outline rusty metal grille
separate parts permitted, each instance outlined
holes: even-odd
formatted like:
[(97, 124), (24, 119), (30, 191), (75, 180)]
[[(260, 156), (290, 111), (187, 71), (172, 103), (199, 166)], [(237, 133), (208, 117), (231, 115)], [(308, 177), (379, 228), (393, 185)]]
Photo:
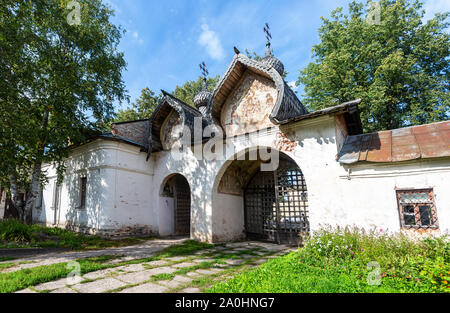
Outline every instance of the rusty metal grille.
[(190, 218), (191, 220), (190, 211), (191, 213), (190, 206), (191, 204), (189, 184), (184, 177), (177, 175), (175, 178), (175, 231), (176, 235), (190, 235)]
[(434, 195), (432, 189), (423, 189), (419, 190), (397, 190), (397, 197), (402, 228), (410, 229), (420, 228), (428, 229), (429, 228), (438, 228), (438, 223), (436, 209), (434, 202)]
[(247, 238), (265, 240), (281, 243), (299, 243), (301, 233), (308, 233), (310, 230), (308, 219), (308, 207), (307, 188), (304, 176), (300, 169), (295, 163), (283, 161), (278, 169), (272, 172), (258, 172), (251, 180), (247, 186), (244, 196), (245, 200), (245, 219)]

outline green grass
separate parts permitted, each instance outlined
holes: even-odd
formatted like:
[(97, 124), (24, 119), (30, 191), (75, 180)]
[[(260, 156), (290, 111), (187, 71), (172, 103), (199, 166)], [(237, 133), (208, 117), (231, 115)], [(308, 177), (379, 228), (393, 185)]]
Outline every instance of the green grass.
[[(325, 230), (317, 233), (312, 239), (307, 242), (306, 247), (282, 257), (270, 260), (258, 268), (244, 272), (227, 281), (218, 283), (210, 288), (206, 292), (229, 293), (342, 293), (378, 292), (399, 293), (422, 292), (450, 292), (450, 243), (448, 238), (429, 238), (412, 240), (404, 236), (390, 236), (385, 234), (365, 233), (355, 230)], [(370, 262), (377, 262), (380, 267), (380, 285), (368, 285), (368, 278), (375, 278), (374, 267), (368, 267)]]
[(102, 238), (98, 236), (90, 236), (78, 234), (64, 229), (56, 228), (51, 228), (39, 225), (26, 225), (14, 220), (7, 220), (5, 221), (0, 221), (0, 248), (27, 248), (31, 247), (50, 248), (70, 248), (76, 250), (91, 250), (102, 249), (112, 247), (117, 247), (128, 246), (138, 244), (153, 238), (127, 238), (115, 240)]
[[(24, 269), (8, 273), (0, 273), (0, 293), (9, 293), (66, 277), (73, 270), (67, 267), (68, 262), (55, 264)], [(122, 257), (121, 255), (107, 255), (77, 260), (80, 264), (81, 275), (94, 271), (122, 266), (124, 265), (145, 263), (170, 257), (189, 255), (197, 251), (210, 248), (214, 246), (209, 244), (198, 242), (193, 240), (189, 240), (183, 243), (165, 248), (154, 256), (146, 258), (139, 259), (121, 262), (114, 264), (109, 264), (106, 262)], [(173, 275), (184, 273), (185, 269), (180, 269)], [(203, 268), (206, 264), (199, 264), (196, 268)], [(10, 263), (5, 263), (13, 266), (18, 264)], [(86, 279), (84, 282), (88, 282)]]
[[(72, 272), (73, 268), (67, 266), (67, 262), (24, 269), (9, 273), (0, 273), (0, 293), (8, 293), (23, 289), (43, 283), (66, 277)], [(80, 265), (80, 269), (81, 275), (94, 271), (101, 270), (113, 266), (104, 263), (117, 257), (118, 256), (104, 256), (96, 258), (91, 258), (76, 260)]]

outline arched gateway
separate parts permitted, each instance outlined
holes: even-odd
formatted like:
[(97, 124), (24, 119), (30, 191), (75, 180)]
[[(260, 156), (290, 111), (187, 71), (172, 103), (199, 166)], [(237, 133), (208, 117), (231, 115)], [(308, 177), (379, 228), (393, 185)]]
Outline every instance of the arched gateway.
[[(228, 163), (217, 185), (217, 195), (216, 200), (220, 203), (213, 203), (213, 211), (215, 215), (216, 226), (214, 230), (218, 241), (225, 239), (239, 239), (239, 233), (249, 239), (296, 244), (301, 243), (302, 236), (310, 231), (308, 217), (308, 205), (307, 186), (303, 173), (296, 163), (284, 153), (279, 152), (279, 160), (275, 170), (266, 171), (267, 167), (260, 166), (264, 163), (261, 159), (251, 160), (248, 151), (243, 157)], [(232, 203), (232, 206), (227, 206), (222, 203)]]
[(252, 177), (244, 191), (245, 228), (248, 239), (259, 239), (283, 243), (299, 243), (301, 234), (309, 233), (307, 189), (305, 179), (300, 169), (292, 160), (280, 160), (280, 166), (274, 171), (269, 172), (259, 171)]

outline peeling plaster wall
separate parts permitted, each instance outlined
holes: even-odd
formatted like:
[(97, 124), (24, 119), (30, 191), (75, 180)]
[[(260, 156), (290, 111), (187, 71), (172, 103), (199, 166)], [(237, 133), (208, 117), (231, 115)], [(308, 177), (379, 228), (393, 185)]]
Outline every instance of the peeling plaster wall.
[(243, 77), (241, 84), (232, 94), (225, 103), (222, 109), (221, 118), (221, 123), (227, 135), (232, 136), (254, 131), (260, 129), (274, 126), (272, 122), (269, 120), (269, 116), (272, 111), (278, 95), (274, 82), (267, 78), (248, 71)]
[[(59, 204), (55, 219), (54, 198), (54, 188), (56, 181), (56, 170), (51, 166), (46, 165), (43, 169), (48, 171), (49, 182), (43, 192), (43, 209), (33, 211), (34, 220), (52, 226), (67, 227), (81, 232), (96, 233), (107, 236), (146, 235), (152, 233), (155, 228), (150, 195), (148, 189), (152, 184), (153, 175), (151, 169), (151, 163), (145, 162), (145, 154), (140, 152), (140, 148), (118, 142), (98, 140), (73, 150), (67, 162), (67, 170), (61, 187)], [(80, 209), (80, 177), (87, 177), (87, 195), (86, 208)]]

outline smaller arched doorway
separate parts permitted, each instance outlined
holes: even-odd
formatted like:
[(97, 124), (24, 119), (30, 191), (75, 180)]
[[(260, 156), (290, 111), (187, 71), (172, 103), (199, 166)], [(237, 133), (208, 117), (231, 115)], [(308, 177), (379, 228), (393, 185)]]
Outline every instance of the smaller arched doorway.
[(172, 235), (183, 236), (190, 235), (191, 209), (191, 199), (189, 183), (185, 177), (179, 174), (175, 174), (167, 179), (164, 184), (161, 196), (165, 199), (167, 204), (165, 209), (167, 211), (165, 215), (170, 217), (168, 222), (172, 224), (169, 231)]

